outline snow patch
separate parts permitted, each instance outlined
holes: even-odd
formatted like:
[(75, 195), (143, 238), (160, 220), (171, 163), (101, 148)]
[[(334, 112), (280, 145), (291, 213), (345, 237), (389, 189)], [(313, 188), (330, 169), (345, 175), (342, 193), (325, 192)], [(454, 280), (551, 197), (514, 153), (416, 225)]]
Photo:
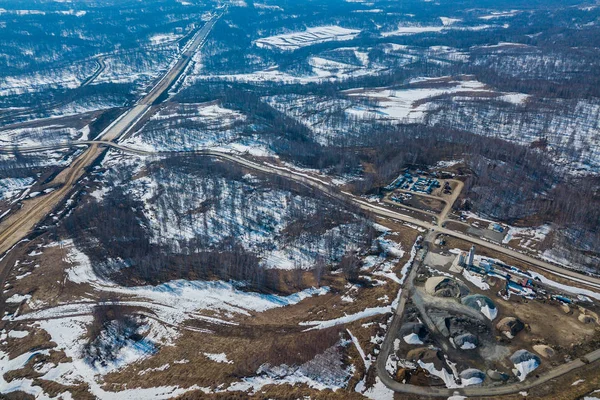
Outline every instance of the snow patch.
[(419, 344), (419, 345), (424, 343), (422, 341), (416, 333), (411, 333), (411, 334), (404, 336), (403, 339), (407, 344), (411, 344), (415, 345)]
[(222, 363), (233, 364), (233, 361), (229, 360), (228, 359), (226, 354), (224, 353), (210, 353), (204, 352), (203, 355), (207, 357), (209, 359), (213, 361), (218, 363)]

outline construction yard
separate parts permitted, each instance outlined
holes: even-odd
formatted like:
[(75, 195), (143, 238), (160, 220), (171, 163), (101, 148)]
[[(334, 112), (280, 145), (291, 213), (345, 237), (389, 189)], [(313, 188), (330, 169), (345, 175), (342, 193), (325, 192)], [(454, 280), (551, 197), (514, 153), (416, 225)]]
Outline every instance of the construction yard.
[(550, 279), (533, 269), (515, 266), (490, 256), (478, 254), (476, 248), (457, 248), (438, 238), (431, 246), (414, 281), (414, 291), (405, 308), (402, 321), (394, 342), (394, 349), (387, 361), (387, 369), (399, 382), (413, 385), (458, 388), (473, 386), (486, 386), (495, 387), (524, 381), (532, 376), (538, 376), (572, 360), (579, 358), (600, 347), (599, 295), (591, 291)]

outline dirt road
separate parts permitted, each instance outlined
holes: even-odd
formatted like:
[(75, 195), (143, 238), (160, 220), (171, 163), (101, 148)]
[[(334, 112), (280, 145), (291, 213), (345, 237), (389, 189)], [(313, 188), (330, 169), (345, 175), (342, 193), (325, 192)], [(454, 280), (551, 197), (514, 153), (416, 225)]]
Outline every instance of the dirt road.
[[(151, 152), (132, 148), (112, 142), (100, 140), (95, 141), (75, 142), (58, 145), (27, 148), (18, 148), (21, 152), (45, 150), (56, 148), (61, 148), (87, 144), (108, 146), (139, 155), (172, 155), (179, 154), (211, 156), (233, 162), (251, 169), (270, 174), (275, 174), (310, 186), (320, 190), (332, 197), (345, 201), (351, 201), (363, 209), (381, 217), (394, 219), (412, 224), (430, 231), (440, 233), (463, 240), (484, 247), (534, 266), (540, 269), (563, 278), (567, 278), (595, 289), (600, 289), (600, 279), (558, 266), (491, 242), (443, 227), (437, 224), (421, 220), (364, 200), (348, 192), (341, 192), (333, 185), (321, 179), (304, 173), (296, 172), (287, 168), (254, 162), (238, 154), (221, 152), (208, 149), (188, 152)], [(14, 148), (0, 148), (0, 152), (11, 152)]]
[(23, 207), (0, 224), (0, 254), (3, 254), (11, 248), (19, 241), (28, 235), (36, 225), (46, 217), (63, 200), (79, 178), (83, 175), (87, 166), (100, 155), (103, 150), (96, 145), (91, 145), (73, 164), (61, 172), (55, 179), (56, 182), (65, 182), (60, 188), (44, 196), (23, 202)]
[[(477, 397), (490, 397), (518, 393), (532, 388), (568, 373), (589, 363), (597, 362), (600, 358), (600, 349), (591, 352), (580, 358), (559, 366), (538, 377), (530, 377), (526, 381), (499, 386), (471, 387), (452, 389), (442, 387), (422, 386), (401, 383), (395, 380), (387, 371), (386, 364), (389, 356), (393, 348), (393, 344), (400, 327), (408, 298), (413, 296), (415, 289), (413, 283), (426, 253), (423, 253), (421, 257), (417, 257), (405, 282), (401, 295), (399, 305), (389, 326), (376, 361), (377, 374), (381, 381), (390, 389), (396, 392), (431, 397), (448, 398), (452, 396)], [(434, 236), (430, 233), (423, 243), (423, 251), (427, 252), (430, 242)]]

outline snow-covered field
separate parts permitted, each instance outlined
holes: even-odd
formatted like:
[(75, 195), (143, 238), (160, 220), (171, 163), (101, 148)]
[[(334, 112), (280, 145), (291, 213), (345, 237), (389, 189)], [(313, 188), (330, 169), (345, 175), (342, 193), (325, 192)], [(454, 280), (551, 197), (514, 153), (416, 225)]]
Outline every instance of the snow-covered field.
[(339, 26), (308, 27), (305, 31), (288, 33), (284, 34), (267, 37), (256, 40), (254, 43), (257, 47), (276, 49), (286, 51), (292, 51), (299, 48), (329, 41), (340, 41), (351, 40), (359, 34), (360, 30), (344, 28)]
[(164, 33), (162, 34), (156, 34), (152, 35), (149, 39), (152, 45), (153, 44), (154, 45), (166, 43), (175, 41), (182, 37), (184, 35), (178, 34), (168, 33)]
[[(326, 145), (336, 138), (360, 135), (363, 123), (366, 130), (373, 120), (380, 122), (407, 123), (422, 122), (429, 114), (437, 109), (436, 98), (448, 95), (459, 99), (463, 97), (475, 98), (483, 102), (493, 99), (510, 104), (522, 104), (528, 97), (522, 94), (497, 92), (474, 80), (451, 80), (447, 78), (424, 79), (415, 79), (410, 87), (397, 89), (389, 88), (363, 89), (353, 89), (342, 92), (344, 98), (323, 97), (311, 95), (280, 95), (264, 98), (268, 104), (308, 127), (314, 134), (313, 139), (320, 144)], [(453, 49), (434, 49), (435, 54), (446, 53), (457, 56)], [(428, 83), (427, 87), (414, 86), (424, 82)]]
[(0, 179), (0, 200), (8, 200), (16, 196), (23, 191), (30, 187), (36, 181), (30, 177), (25, 178), (8, 178)]
[[(166, 246), (178, 253), (183, 242), (200, 239), (206, 248), (215, 248), (233, 236), (237, 243), (253, 254), (260, 254), (261, 265), (267, 268), (284, 269), (311, 269), (319, 257), (332, 262), (340, 259), (347, 252), (361, 247), (367, 225), (360, 217), (349, 214), (346, 220), (326, 225), (314, 235), (307, 229), (292, 235), (287, 234), (287, 228), (293, 225), (300, 209), (306, 216), (328, 213), (329, 205), (325, 201), (274, 187), (265, 188), (264, 184), (268, 182), (251, 174), (227, 177), (218, 172), (211, 174), (197, 170), (153, 167), (142, 174), (146, 160), (152, 162), (151, 158), (124, 156), (112, 151), (103, 163), (109, 170), (104, 176), (111, 184), (96, 197), (101, 200), (103, 195), (117, 186), (123, 189), (135, 200), (144, 202), (143, 212), (151, 242)], [(131, 174), (135, 179), (123, 178)]]
[[(92, 393), (102, 399), (168, 398), (199, 387), (194, 386), (185, 390), (170, 386), (147, 389), (134, 389), (111, 393), (102, 388), (102, 376), (152, 356), (155, 346), (171, 346), (184, 328), (182, 324), (189, 319), (202, 320), (212, 324), (235, 324), (227, 320), (236, 315), (249, 315), (249, 311), (260, 312), (297, 303), (308, 297), (326, 294), (329, 290), (326, 286), (319, 289), (308, 289), (289, 296), (266, 295), (240, 291), (232, 283), (196, 281), (172, 281), (158, 286), (122, 287), (96, 276), (88, 258), (70, 243), (62, 243), (61, 246), (69, 249), (69, 257), (65, 260), (72, 265), (66, 272), (68, 281), (81, 285), (85, 285), (99, 293), (124, 295), (129, 299), (119, 304), (151, 310), (142, 328), (145, 336), (144, 343), (130, 342), (119, 350), (114, 361), (102, 366), (89, 363), (82, 355), (87, 339), (86, 334), (93, 319), (91, 315), (95, 303), (84, 300), (80, 303), (74, 302), (50, 308), (43, 308), (18, 316), (6, 316), (2, 319), (23, 320), (37, 320), (33, 325), (47, 332), (56, 346), (55, 350), (63, 350), (71, 360), (43, 366), (44, 372), (42, 379), (53, 381), (65, 385), (74, 385), (81, 381), (88, 384)], [(42, 389), (33, 385), (32, 379), (20, 379), (7, 382), (1, 377), (4, 373), (21, 368), (34, 354), (48, 354), (48, 349), (40, 352), (26, 353), (9, 362), (5, 353), (0, 352), (0, 393), (22, 390), (44, 398)], [(216, 362), (230, 363), (225, 354), (204, 353), (206, 357)], [(244, 390), (245, 385), (253, 380), (245, 380), (229, 390)], [(25, 337), (29, 332), (11, 331), (11, 337)], [(207, 312), (221, 317), (202, 315)], [(348, 377), (344, 378), (338, 385), (343, 385)], [(24, 297), (21, 301), (30, 299)]]
[[(287, 296), (269, 295), (243, 291), (239, 289), (232, 283), (217, 281), (192, 281), (180, 280), (172, 281), (156, 286), (122, 287), (99, 277), (94, 273), (90, 260), (70, 243), (62, 244), (71, 248), (69, 258), (73, 266), (67, 270), (67, 277), (71, 282), (90, 285), (96, 290), (102, 292), (117, 293), (128, 297), (133, 296), (129, 304), (137, 302), (147, 305), (162, 321), (172, 325), (178, 325), (188, 319), (195, 318), (205, 319), (215, 323), (229, 323), (227, 319), (236, 314), (249, 315), (249, 311), (261, 312), (274, 308), (298, 303), (307, 297), (326, 294), (330, 288), (309, 289)], [(224, 319), (204, 317), (196, 312), (209, 310), (223, 315)], [(40, 312), (46, 317), (66, 311), (61, 307), (57, 310), (47, 309)], [(76, 312), (72, 307), (70, 313)]]
[(544, 225), (534, 228), (533, 227), (527, 228), (520, 228), (509, 226), (507, 233), (502, 242), (506, 244), (514, 240), (518, 240), (519, 244), (518, 245), (531, 251), (538, 251), (536, 247), (543, 242), (546, 237), (551, 231), (551, 225)]
[(431, 103), (436, 96), (451, 95), (455, 97), (460, 95), (469, 96), (490, 96), (499, 99), (504, 102), (511, 103), (517, 102), (519, 104), (526, 99), (526, 96), (517, 94), (499, 94), (491, 90), (481, 83), (475, 80), (447, 81), (440, 79), (413, 80), (413, 84), (424, 80), (430, 83), (438, 83), (436, 87), (393, 89), (384, 88), (378, 89), (350, 90), (343, 93), (350, 98), (365, 98), (377, 102), (377, 107), (366, 107), (362, 106), (348, 109), (347, 112), (360, 118), (374, 119), (384, 119), (408, 122), (421, 122), (434, 106)]
[(58, 124), (56, 125), (48, 125), (36, 127), (18, 128), (0, 131), (0, 145), (5, 146), (17, 145), (20, 146), (41, 146), (50, 145), (76, 139), (82, 135), (82, 131), (72, 127)]
[(177, 54), (178, 48), (172, 41), (173, 37), (164, 38), (164, 35), (157, 35), (158, 39), (155, 38), (153, 44), (155, 48), (142, 49), (138, 52), (110, 55), (103, 58), (105, 68), (91, 84), (110, 83), (135, 83), (139, 87), (144, 89), (151, 84), (151, 82), (164, 74), (170, 64), (174, 61)]
[(227, 81), (260, 83), (261, 82), (278, 82), (284, 84), (305, 84), (318, 82), (343, 80), (348, 78), (372, 75), (383, 69), (380, 67), (370, 68), (363, 65), (355, 65), (327, 59), (326, 57), (312, 56), (308, 58), (308, 64), (310, 68), (310, 73), (294, 74), (281, 70), (278, 65), (248, 73), (221, 75), (198, 76), (191, 81), (198, 82), (204, 79), (219, 79)]
[[(80, 358), (83, 342), (80, 335), (85, 334), (85, 324), (89, 321), (90, 317), (77, 317), (79, 318), (58, 319), (41, 323), (40, 327), (49, 332), (52, 341), (57, 344), (57, 348), (63, 351), (72, 361), (67, 361), (56, 364), (43, 364), (40, 369), (41, 379), (56, 382), (63, 385), (76, 384), (83, 382), (89, 385), (90, 392), (97, 398), (104, 399), (124, 400), (145, 399), (168, 399), (182, 394), (197, 387), (183, 389), (176, 386), (160, 386), (149, 388), (128, 389), (117, 392), (108, 391), (102, 388), (102, 384), (96, 380), (98, 373), (86, 362)], [(7, 353), (0, 352), (0, 393), (11, 393), (17, 391), (21, 391), (42, 399), (58, 398), (63, 399), (72, 399), (69, 392), (60, 394), (56, 397), (52, 397), (40, 386), (35, 385), (32, 378), (20, 378), (7, 382), (4, 378), (5, 373), (23, 368), (31, 358), (37, 355), (49, 355), (49, 350), (25, 352), (10, 361)], [(122, 355), (130, 362), (138, 360), (142, 356), (133, 349), (129, 349), (130, 353)]]
[(260, 367), (257, 372), (257, 376), (243, 378), (241, 382), (234, 383), (227, 388), (228, 391), (249, 391), (253, 394), (260, 390), (263, 386), (271, 384), (288, 384), (292, 385), (301, 384), (305, 384), (310, 387), (319, 390), (329, 389), (335, 391), (346, 386), (355, 369), (353, 365), (344, 366), (339, 355), (339, 346), (344, 347), (348, 345), (350, 341), (341, 340), (339, 344), (328, 349), (322, 354), (317, 355), (314, 359), (307, 362), (299, 366), (289, 366), (285, 365), (277, 366), (272, 366), (267, 364)]
[(0, 96), (28, 93), (59, 88), (74, 88), (79, 87), (85, 78), (93, 73), (94, 69), (94, 62), (80, 64), (76, 64), (66, 68), (55, 70), (40, 72), (17, 76), (11, 76), (0, 78)]

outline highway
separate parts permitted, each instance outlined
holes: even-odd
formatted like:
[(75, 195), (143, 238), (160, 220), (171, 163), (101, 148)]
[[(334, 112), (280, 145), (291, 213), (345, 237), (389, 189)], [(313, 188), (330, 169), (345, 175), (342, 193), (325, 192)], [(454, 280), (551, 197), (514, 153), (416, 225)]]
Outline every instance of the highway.
[[(410, 223), (429, 230), (425, 245), (439, 232), (466, 240), (532, 264), (551, 273), (559, 272), (561, 276), (568, 275), (595, 288), (600, 287), (600, 282), (597, 278), (585, 276), (521, 254), (513, 250), (457, 232), (367, 202), (348, 193), (341, 192), (326, 182), (314, 177), (276, 166), (258, 163), (245, 158), (241, 155), (210, 150), (200, 150), (192, 152), (153, 152), (131, 148), (111, 141), (98, 140), (92, 141), (66, 143), (61, 145), (32, 147), (18, 149), (24, 152), (45, 150), (76, 146), (90, 146), (85, 154), (104, 145), (134, 154), (149, 156), (164, 155), (205, 155), (229, 161), (260, 172), (279, 175), (320, 190), (333, 197), (345, 201), (350, 200), (365, 210), (379, 216)], [(440, 387), (418, 386), (397, 382), (386, 370), (385, 365), (399, 327), (407, 300), (412, 294), (412, 283), (418, 271), (420, 261), (419, 256), (410, 272), (401, 294), (400, 302), (382, 345), (377, 361), (377, 373), (382, 382), (389, 388), (397, 392), (432, 397), (448, 397), (456, 395), (479, 397), (507, 395), (530, 389), (600, 359), (600, 349), (589, 353), (583, 357), (561, 365), (536, 378), (530, 378), (525, 381), (506, 385), (449, 389)], [(11, 152), (12, 148), (0, 148), (0, 152)], [(69, 185), (65, 185), (63, 190), (68, 190)], [(74, 179), (70, 179), (69, 183), (73, 185)], [(22, 231), (17, 236), (23, 237)], [(37, 221), (33, 217), (32, 224)], [(4, 240), (4, 232), (0, 240)]]
[[(38, 201), (24, 202), (23, 206), (15, 213), (12, 214), (0, 224), (0, 254), (3, 254), (10, 249), (30, 232), (48, 214), (66, 197), (78, 179), (82, 176), (85, 171), (85, 167), (91, 164), (102, 152), (97, 145), (92, 145), (67, 168), (60, 173), (54, 180), (62, 184), (60, 188), (42, 197), (33, 199)], [(1, 270), (0, 276), (4, 275)]]
[[(326, 182), (314, 177), (287, 169), (251, 161), (241, 155), (210, 150), (200, 150), (193, 152), (153, 152), (131, 148), (111, 141), (97, 140), (91, 141), (66, 143), (59, 145), (19, 148), (24, 152), (45, 150), (76, 146), (90, 146), (86, 153), (101, 146), (107, 146), (134, 154), (150, 156), (161, 155), (205, 155), (229, 161), (260, 172), (279, 175), (320, 190), (333, 197), (345, 201), (352, 201), (363, 209), (377, 215), (413, 224), (430, 230), (423, 245), (426, 250), (430, 240), (439, 232), (475, 243), (481, 246), (496, 249), (500, 252), (531, 263), (539, 268), (545, 269), (545, 264), (552, 268), (548, 271), (558, 270), (561, 275), (572, 275), (578, 279), (591, 280), (588, 284), (596, 288), (600, 285), (598, 279), (582, 275), (521, 254), (512, 250), (457, 232), (367, 202), (348, 193), (341, 192)], [(456, 395), (479, 397), (507, 395), (530, 389), (600, 359), (600, 349), (589, 353), (583, 357), (561, 365), (536, 378), (530, 378), (525, 381), (507, 385), (450, 389), (440, 387), (420, 386), (399, 383), (386, 370), (385, 365), (401, 322), (405, 306), (413, 290), (413, 282), (425, 253), (415, 260), (401, 294), (400, 302), (386, 335), (376, 362), (378, 376), (386, 386), (396, 392), (432, 397), (448, 397)], [(0, 152), (11, 152), (12, 148), (0, 148)], [(65, 184), (65, 188), (71, 187)]]
[[(177, 62), (173, 64), (160, 81), (134, 106), (126, 111), (102, 132), (99, 136), (99, 140), (84, 143), (90, 147), (72, 161), (72, 163), (53, 179), (49, 186), (60, 187), (48, 194), (23, 201), (21, 208), (0, 222), (0, 255), (4, 254), (33, 230), (37, 224), (41, 221), (60, 204), (76, 185), (78, 180), (83, 176), (89, 166), (94, 163), (104, 150), (98, 144), (112, 143), (127, 133), (145, 114), (156, 100), (171, 86), (184, 70), (193, 55), (204, 43), (213, 26), (222, 14), (218, 14), (205, 24), (194, 36), (191, 41), (183, 50)], [(37, 151), (65, 146), (40, 146), (29, 151)], [(7, 271), (0, 271), (0, 277), (5, 276)]]
[(209, 21), (196, 33), (188, 44), (184, 48), (178, 60), (156, 85), (152, 89), (139, 103), (141, 105), (151, 105), (178, 79), (180, 75), (185, 69), (198, 49), (202, 47), (213, 27), (222, 14), (220, 14)]

